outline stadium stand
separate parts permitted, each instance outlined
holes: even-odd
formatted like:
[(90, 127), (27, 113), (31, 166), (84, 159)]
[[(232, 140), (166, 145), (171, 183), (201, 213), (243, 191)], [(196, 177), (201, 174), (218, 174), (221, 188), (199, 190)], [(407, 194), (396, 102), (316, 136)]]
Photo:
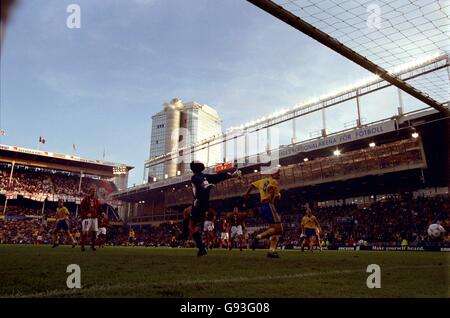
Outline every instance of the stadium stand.
[[(313, 184), (324, 183), (337, 180), (350, 174), (352, 177), (363, 176), (378, 173), (384, 173), (394, 171), (399, 171), (424, 166), (424, 160), (419, 140), (412, 138), (374, 147), (356, 150), (345, 153), (338, 157), (336, 156), (320, 157), (314, 160), (292, 164), (281, 168), (282, 174), (281, 185), (285, 189)], [(253, 182), (260, 178), (259, 173), (251, 173), (243, 176), (242, 180), (228, 180), (220, 184), (210, 193), (213, 198), (225, 193), (228, 196), (242, 194), (242, 189), (246, 188)], [(167, 199), (168, 205), (185, 204), (189, 204), (192, 196), (190, 188), (183, 187), (167, 193)]]
[(80, 199), (86, 195), (91, 187), (98, 189), (102, 189), (98, 195), (105, 198), (110, 193), (118, 190), (113, 182), (99, 179), (95, 179), (89, 176), (84, 176), (81, 182), (80, 193), (78, 189), (80, 182), (80, 177), (72, 173), (59, 172), (36, 168), (22, 167), (16, 168), (10, 183), (10, 173), (7, 164), (0, 166), (0, 186), (2, 190), (1, 194), (8, 192), (12, 194), (18, 194), (31, 199), (39, 197), (53, 198), (54, 194), (55, 196), (70, 199), (75, 198)]
[(104, 210), (108, 215), (112, 227), (121, 226), (123, 222), (117, 212), (118, 201), (110, 200), (110, 194), (118, 190), (118, 186), (126, 185), (128, 172), (132, 167), (96, 160), (83, 159), (78, 157), (24, 148), (0, 145), (0, 242), (14, 244), (45, 244), (51, 242), (51, 231), (54, 227), (56, 207), (58, 199), (63, 199), (71, 215), (70, 226), (73, 232), (80, 231), (80, 222), (78, 218), (78, 208), (82, 199), (88, 192), (90, 188), (94, 187)]
[(109, 198), (111, 193), (127, 185), (128, 172), (132, 167), (121, 164), (96, 160), (85, 159), (72, 155), (67, 155), (13, 146), (0, 145), (0, 202), (4, 207), (0, 213), (5, 214), (10, 214), (9, 206), (21, 207), (25, 209), (39, 209), (36, 203), (40, 203), (41, 207), (40, 214), (44, 211), (44, 207), (54, 208), (58, 199), (63, 199), (75, 211), (76, 207), (92, 187), (97, 190), (97, 194), (102, 203), (117, 207), (118, 202)]
[[(450, 235), (446, 236), (445, 240), (441, 242), (433, 242), (427, 237), (426, 230), (430, 223), (441, 223), (449, 234), (450, 227), (449, 203), (445, 196), (424, 197), (416, 197), (392, 195), (387, 197), (384, 196), (370, 204), (363, 205), (351, 204), (344, 204), (318, 208), (313, 211), (321, 223), (323, 240), (327, 247), (355, 246), (359, 245), (378, 246), (400, 246), (403, 240), (407, 240), (408, 246), (418, 246), (437, 245), (450, 247)], [(182, 246), (192, 246), (192, 242), (177, 241), (178, 232), (181, 227), (181, 222), (164, 222), (157, 225), (127, 225), (120, 227), (112, 227), (108, 230), (107, 239), (109, 245), (128, 245), (128, 230), (133, 227), (136, 233), (136, 245), (152, 247), (159, 246), (175, 247)], [(52, 222), (42, 222), (42, 218), (28, 218), (24, 215), (28, 213), (33, 214), (33, 209), (24, 209), (20, 207), (14, 207), (9, 218), (0, 219), (0, 243), (37, 244), (37, 236), (42, 236), (40, 243), (51, 243), (50, 231), (53, 226)], [(299, 247), (300, 228), (299, 223), (304, 213), (304, 208), (295, 204), (288, 210), (282, 210), (281, 214), (285, 232), (280, 243), (281, 248), (290, 249)], [(246, 226), (250, 234), (254, 234), (266, 226), (259, 217), (246, 217)], [(79, 224), (76, 219), (72, 219), (71, 227), (75, 232), (79, 230)], [(227, 211), (219, 211), (219, 216), (215, 228), (219, 229), (219, 223), (223, 218)], [(218, 231), (216, 236), (220, 237)]]

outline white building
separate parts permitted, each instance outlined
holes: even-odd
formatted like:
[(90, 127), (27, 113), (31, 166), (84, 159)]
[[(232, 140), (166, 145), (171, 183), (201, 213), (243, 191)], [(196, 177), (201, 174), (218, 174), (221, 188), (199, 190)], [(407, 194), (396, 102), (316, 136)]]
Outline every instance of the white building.
[[(177, 149), (188, 146), (217, 134), (221, 134), (221, 120), (216, 110), (204, 104), (200, 104), (196, 102), (184, 102), (175, 98), (168, 103), (164, 103), (164, 109), (156, 114), (152, 116), (152, 125), (150, 149), (149, 160), (168, 153)], [(150, 181), (180, 175), (189, 170), (189, 163), (193, 160), (198, 160), (204, 163), (208, 166), (221, 162), (220, 146), (212, 146), (209, 150), (205, 149), (191, 154), (189, 150), (185, 150), (179, 158), (152, 165), (146, 165), (144, 179)]]

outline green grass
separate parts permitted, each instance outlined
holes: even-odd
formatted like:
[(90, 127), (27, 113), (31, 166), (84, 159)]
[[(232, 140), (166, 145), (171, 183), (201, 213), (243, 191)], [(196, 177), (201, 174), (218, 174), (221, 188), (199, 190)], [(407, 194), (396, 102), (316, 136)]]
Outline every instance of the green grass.
[[(88, 250), (82, 254), (79, 249), (63, 246), (53, 249), (49, 246), (22, 246), (0, 245), (0, 297), (192, 297), (387, 297), (450, 297), (449, 280), (450, 265), (448, 253), (418, 252), (330, 251), (316, 252), (280, 251), (280, 259), (267, 259), (264, 250), (250, 251), (240, 251), (211, 250), (207, 256), (198, 258), (194, 249), (185, 249), (125, 247), (106, 247), (95, 252)], [(366, 285), (366, 269), (369, 264), (381, 265), (381, 289), (369, 289)], [(69, 264), (78, 264), (81, 268), (81, 289), (67, 289), (66, 284), (67, 275), (66, 269)]]

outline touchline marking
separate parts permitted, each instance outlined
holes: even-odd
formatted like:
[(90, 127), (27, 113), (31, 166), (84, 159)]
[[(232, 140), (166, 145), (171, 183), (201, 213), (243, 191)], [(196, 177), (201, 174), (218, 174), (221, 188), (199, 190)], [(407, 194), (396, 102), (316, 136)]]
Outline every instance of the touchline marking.
[[(103, 291), (121, 289), (130, 289), (156, 287), (175, 287), (187, 285), (208, 284), (222, 284), (244, 282), (251, 282), (286, 279), (295, 279), (307, 277), (342, 274), (361, 273), (365, 273), (363, 269), (359, 269), (357, 270), (349, 270), (320, 272), (314, 272), (293, 274), (272, 276), (271, 275), (254, 277), (240, 277), (223, 279), (201, 280), (191, 280), (169, 283), (159, 283), (153, 282), (149, 283), (127, 284), (103, 285), (94, 286), (75, 290), (71, 289), (59, 289), (38, 293), (22, 295), (18, 293), (6, 296), (0, 296), (0, 298), (18, 297), (23, 298), (44, 297), (48, 297), (64, 295), (80, 294), (86, 291), (91, 292)], [(410, 266), (388, 267), (382, 267), (382, 271), (390, 270), (439, 268), (450, 267), (450, 263), (446, 265), (426, 265)]]

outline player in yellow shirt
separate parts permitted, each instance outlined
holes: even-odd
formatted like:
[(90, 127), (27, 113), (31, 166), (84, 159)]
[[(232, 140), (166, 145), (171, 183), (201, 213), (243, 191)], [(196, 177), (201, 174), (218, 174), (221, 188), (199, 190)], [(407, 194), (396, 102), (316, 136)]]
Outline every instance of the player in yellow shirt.
[(37, 245), (37, 237), (39, 234), (39, 230), (38, 228), (34, 228), (32, 232), (33, 244)]
[(255, 249), (258, 241), (265, 238), (270, 237), (270, 247), (267, 256), (273, 258), (277, 258), (279, 257), (276, 251), (277, 245), (283, 230), (283, 229), (280, 217), (275, 208), (275, 203), (280, 200), (281, 196), (280, 189), (278, 182), (280, 178), (280, 167), (271, 168), (261, 174), (268, 176), (252, 183), (244, 196), (247, 201), (253, 188), (259, 191), (261, 203), (260, 208), (260, 214), (271, 226), (264, 232), (257, 235), (253, 240), (252, 249)]
[(302, 234), (305, 238), (305, 239), (302, 243), (301, 250), (304, 251), (305, 242), (306, 243), (307, 243), (312, 253), (312, 248), (313, 244), (315, 241), (315, 239), (319, 239), (318, 235), (321, 231), (320, 225), (317, 219), (312, 213), (311, 209), (308, 207), (306, 210), (306, 215), (302, 218), (301, 223), (301, 228)]
[(59, 231), (63, 230), (67, 235), (68, 240), (72, 243), (72, 247), (75, 247), (75, 242), (73, 237), (69, 229), (69, 227), (68, 223), (70, 214), (68, 210), (64, 205), (64, 201), (60, 198), (58, 201), (58, 207), (56, 211), (56, 216), (55, 214), (56, 222), (55, 227), (53, 231), (53, 248), (58, 246), (58, 240), (59, 242), (58, 233)]
[(135, 233), (132, 227), (130, 227), (129, 233), (128, 237), (129, 235), (129, 244), (134, 245), (135, 239)]
[(79, 242), (80, 238), (81, 238), (81, 234), (79, 230), (77, 230), (74, 234), (75, 242)]

